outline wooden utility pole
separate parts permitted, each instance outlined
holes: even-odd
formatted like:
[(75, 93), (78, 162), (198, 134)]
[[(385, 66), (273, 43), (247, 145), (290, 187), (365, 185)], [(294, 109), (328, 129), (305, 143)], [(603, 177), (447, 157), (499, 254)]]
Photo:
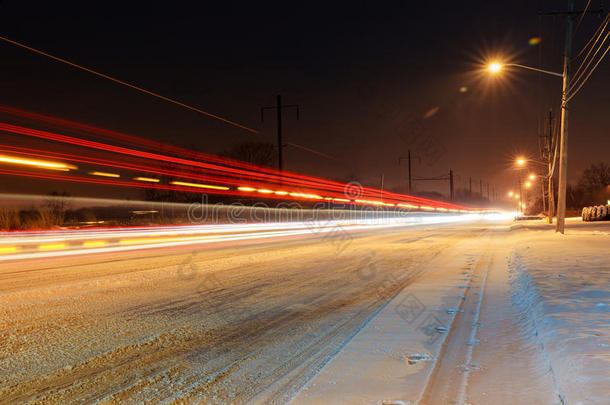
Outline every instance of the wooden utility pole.
[(411, 162), (411, 152), (409, 148), (408, 153), (408, 192), (411, 193), (412, 191), (412, 181)]
[(574, 0), (568, 0), (568, 11), (569, 13), (566, 17), (566, 28), (564, 50), (563, 77), (561, 111), (560, 138), (559, 175), (558, 207), (556, 232), (564, 233), (565, 225), (566, 200), (567, 180), (567, 165), (568, 143), (568, 109), (567, 92), (569, 80), (572, 46), (573, 17), (571, 14), (574, 9)]
[(574, 10), (574, 0), (568, 0), (568, 11), (563, 11), (543, 12), (538, 14), (552, 17), (563, 16), (566, 18), (566, 24), (563, 63), (563, 74), (561, 75), (563, 79), (561, 103), (561, 112), (559, 150), (559, 179), (557, 209), (557, 217), (556, 232), (564, 233), (565, 227), (566, 198), (567, 182), (568, 133), (568, 91), (570, 83), (573, 31), (573, 20), (575, 16), (583, 16), (586, 14), (602, 14), (604, 10)]
[(450, 169), (449, 173), (450, 191), (450, 201), (454, 201), (454, 179), (453, 170)]
[(297, 104), (287, 105), (282, 105), (281, 95), (276, 95), (276, 105), (272, 107), (261, 107), (261, 122), (264, 122), (264, 111), (266, 110), (275, 109), (277, 114), (277, 136), (278, 158), (278, 168), (280, 172), (283, 171), (283, 152), (282, 129), (282, 108), (296, 108), (296, 115), (297, 121), (299, 118), (299, 107)]

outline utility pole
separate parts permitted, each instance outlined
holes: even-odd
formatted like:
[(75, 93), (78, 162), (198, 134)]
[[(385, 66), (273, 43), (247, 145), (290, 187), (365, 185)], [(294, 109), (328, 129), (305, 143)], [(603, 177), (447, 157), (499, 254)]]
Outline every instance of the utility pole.
[(549, 128), (548, 126), (549, 135), (547, 139), (548, 149), (548, 206), (549, 212), (548, 219), (548, 223), (552, 224), (555, 213), (555, 207), (554, 190), (553, 177), (551, 171), (553, 167), (554, 152), (553, 149), (554, 144), (553, 139), (553, 113), (552, 108), (549, 112)]
[(564, 56), (563, 79), (561, 109), (560, 140), (559, 175), (558, 208), (556, 232), (564, 233), (565, 225), (566, 197), (567, 181), (567, 165), (568, 143), (568, 114), (567, 89), (569, 82), (569, 78), (572, 48), (572, 44), (573, 18), (571, 14), (574, 9), (574, 0), (568, 0), (568, 14), (566, 17), (566, 27)]
[(411, 152), (409, 148), (408, 153), (408, 192), (411, 193), (412, 191), (412, 182), (411, 163)]
[[(399, 157), (398, 160), (398, 164), (400, 165), (402, 160), (406, 159), (408, 163), (408, 193), (412, 193), (413, 189), (412, 184), (412, 159), (411, 150), (408, 150), (408, 152), (407, 157)], [(419, 156), (412, 156), (415, 158), (421, 163), (421, 160)]]
[(561, 104), (560, 139), (559, 174), (559, 180), (557, 210), (557, 219), (556, 232), (564, 233), (565, 224), (567, 178), (568, 135), (568, 105), (567, 90), (570, 84), (570, 69), (572, 50), (573, 24), (573, 18), (578, 15), (583, 16), (586, 14), (603, 14), (603, 10), (574, 10), (574, 0), (568, 0), (568, 11), (559, 11), (539, 13), (539, 15), (558, 17), (556, 16), (565, 16), (566, 20), (565, 41), (564, 46), (563, 73), (561, 76), (563, 80)]
[(522, 183), (521, 176), (520, 174), (518, 183), (519, 185), (519, 212), (522, 213), (523, 204), (523, 200)]
[(450, 201), (454, 201), (454, 179), (453, 170), (450, 169), (449, 173), (450, 189)]
[(277, 113), (277, 133), (278, 155), (278, 168), (281, 173), (283, 170), (283, 152), (282, 129), (282, 108), (296, 108), (296, 115), (297, 121), (299, 118), (299, 107), (297, 104), (287, 105), (282, 105), (281, 95), (276, 95), (276, 105), (272, 107), (261, 107), (261, 122), (264, 122), (264, 111), (266, 110), (275, 109)]

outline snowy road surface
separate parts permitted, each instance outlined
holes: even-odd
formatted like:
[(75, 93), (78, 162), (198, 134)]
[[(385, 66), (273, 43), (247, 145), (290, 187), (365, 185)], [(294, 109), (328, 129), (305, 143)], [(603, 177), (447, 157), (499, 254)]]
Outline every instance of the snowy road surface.
[(356, 234), (203, 248), (189, 246), (4, 262), (0, 268), (0, 403), (286, 403), (357, 404), (530, 403), (603, 404), (609, 396), (607, 378), (610, 373), (610, 264), (610, 225), (570, 223), (568, 235), (557, 235), (543, 225), (479, 222), (379, 230)]

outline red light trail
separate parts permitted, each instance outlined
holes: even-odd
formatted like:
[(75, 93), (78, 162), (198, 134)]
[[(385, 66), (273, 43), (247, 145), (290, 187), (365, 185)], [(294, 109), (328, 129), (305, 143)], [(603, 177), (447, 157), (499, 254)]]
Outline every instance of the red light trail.
[[(57, 160), (67, 161), (65, 170), (78, 173), (56, 173), (0, 168), (0, 174), (55, 180), (127, 187), (208, 193), (249, 198), (314, 201), (406, 209), (436, 210), (446, 212), (463, 212), (477, 210), (450, 203), (389, 192), (367, 187), (357, 188), (355, 197), (346, 195), (348, 185), (326, 179), (285, 172), (211, 155), (191, 151), (186, 149), (117, 132), (43, 115), (0, 106), (0, 112), (14, 115), (119, 143), (128, 147), (0, 122), (0, 130), (11, 134), (60, 143), (78, 148), (86, 148), (87, 153), (66, 153), (9, 145), (0, 145), (0, 153), (11, 153), (0, 164), (29, 164), (31, 168), (43, 170), (45, 166), (53, 167)], [(40, 158), (52, 159), (54, 161), (40, 164)], [(158, 162), (151, 166), (150, 160)], [(26, 162), (31, 157), (38, 159)], [(171, 156), (177, 154), (184, 157)]]

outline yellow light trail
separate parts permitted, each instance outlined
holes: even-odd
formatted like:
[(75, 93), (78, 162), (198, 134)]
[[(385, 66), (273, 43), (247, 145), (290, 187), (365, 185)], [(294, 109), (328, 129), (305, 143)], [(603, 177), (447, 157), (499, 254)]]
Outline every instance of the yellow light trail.
[(275, 191), (275, 194), (278, 195), (288, 195), (289, 193), (285, 191)]
[(265, 194), (269, 194), (274, 192), (273, 190), (263, 189), (258, 189), (257, 192)]
[(13, 253), (17, 251), (19, 249), (15, 246), (10, 246), (6, 247), (0, 247), (0, 254), (4, 254)]
[(251, 192), (256, 191), (256, 189), (251, 187), (247, 187), (241, 186), (243, 187), (238, 187), (238, 190), (241, 191)]
[(48, 250), (61, 249), (66, 247), (66, 244), (64, 243), (56, 243), (54, 244), (49, 244), (39, 245), (38, 249), (39, 248), (41, 250)]
[(89, 172), (90, 175), (105, 177), (118, 178), (120, 177), (120, 175), (115, 173), (102, 172), (96, 171), (92, 171), (94, 172)]
[(178, 181), (172, 181), (170, 184), (174, 185), (191, 187), (198, 188), (212, 189), (219, 190), (229, 190), (229, 187), (212, 185), (205, 184), (193, 183)]
[(133, 180), (141, 181), (146, 182), (150, 182), (157, 183), (161, 180), (155, 178), (141, 177), (135, 177)]
[(105, 241), (85, 241), (87, 242), (83, 242), (83, 247), (95, 247), (104, 246), (108, 243)]
[(76, 169), (77, 167), (72, 165), (68, 165), (60, 162), (56, 162), (37, 160), (28, 159), (24, 158), (14, 157), (4, 155), (0, 155), (0, 162), (33, 166), (41, 168), (45, 168), (55, 170), (59, 170), (66, 171), (70, 169)]

